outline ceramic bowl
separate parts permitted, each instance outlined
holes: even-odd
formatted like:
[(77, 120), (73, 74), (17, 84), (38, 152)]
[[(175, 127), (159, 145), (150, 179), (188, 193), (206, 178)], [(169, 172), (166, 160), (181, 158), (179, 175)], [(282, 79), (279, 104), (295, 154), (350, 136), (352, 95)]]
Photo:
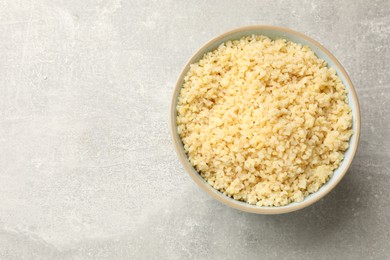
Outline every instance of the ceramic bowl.
[[(171, 126), (171, 131), (176, 151), (185, 169), (195, 182), (198, 185), (211, 196), (221, 202), (233, 208), (248, 212), (260, 214), (280, 214), (295, 211), (306, 207), (318, 201), (331, 191), (340, 181), (346, 173), (355, 155), (358, 145), (360, 133), (360, 111), (357, 96), (353, 85), (347, 73), (340, 63), (330, 52), (317, 42), (303, 34), (286, 28), (271, 26), (256, 25), (238, 28), (227, 32), (211, 40), (198, 50), (189, 60), (182, 71), (176, 84), (171, 104), (171, 118), (170, 122)], [(345, 157), (340, 167), (334, 171), (333, 175), (328, 182), (323, 185), (318, 191), (308, 196), (301, 202), (294, 202), (285, 206), (273, 207), (257, 206), (235, 200), (223, 194), (208, 184), (199, 174), (190, 163), (184, 150), (183, 145), (177, 131), (176, 116), (176, 106), (179, 93), (185, 76), (189, 69), (190, 64), (197, 62), (204, 54), (215, 49), (222, 43), (231, 40), (239, 39), (244, 36), (255, 35), (264, 35), (272, 39), (277, 39), (282, 38), (294, 42), (309, 46), (315, 53), (320, 58), (326, 61), (329, 67), (333, 67), (344, 84), (348, 92), (348, 99), (353, 115), (353, 128), (354, 134), (351, 136), (349, 148), (345, 153)]]

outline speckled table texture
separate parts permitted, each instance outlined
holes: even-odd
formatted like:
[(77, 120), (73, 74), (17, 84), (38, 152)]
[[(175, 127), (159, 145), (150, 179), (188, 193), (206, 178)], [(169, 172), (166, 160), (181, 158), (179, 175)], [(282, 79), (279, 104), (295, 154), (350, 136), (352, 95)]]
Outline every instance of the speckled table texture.
[[(390, 49), (390, 1), (201, 1), (39, 0), (2, 0), (0, 4), (0, 259), (346, 259), (385, 259), (390, 257)], [(362, 115), (362, 132), (359, 150), (351, 167), (343, 181), (326, 197), (311, 207), (286, 215), (254, 215), (231, 209), (214, 200), (198, 188), (186, 173), (175, 154), (169, 130), (169, 115), (170, 99), (177, 78), (186, 61), (206, 41), (232, 28), (255, 24), (267, 24), (285, 26), (304, 33), (326, 46), (343, 64), (354, 82), (360, 102)]]

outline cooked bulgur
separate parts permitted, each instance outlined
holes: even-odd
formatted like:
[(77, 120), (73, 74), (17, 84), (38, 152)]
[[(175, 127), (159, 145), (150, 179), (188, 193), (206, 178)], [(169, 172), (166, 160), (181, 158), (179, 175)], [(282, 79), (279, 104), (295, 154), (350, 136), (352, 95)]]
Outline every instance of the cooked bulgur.
[(281, 39), (272, 40), (264, 36), (252, 36), (222, 43), (216, 50), (207, 53), (196, 63), (192, 64), (185, 78), (179, 95), (177, 107), (177, 121), (178, 131), (189, 159), (193, 166), (211, 186), (234, 199), (261, 206), (280, 206), (302, 201), (306, 196), (317, 191), (332, 175), (334, 170), (341, 164), (351, 136), (352, 116), (348, 103), (346, 89), (333, 68), (328, 68), (326, 62), (316, 57), (313, 51), (308, 47)]

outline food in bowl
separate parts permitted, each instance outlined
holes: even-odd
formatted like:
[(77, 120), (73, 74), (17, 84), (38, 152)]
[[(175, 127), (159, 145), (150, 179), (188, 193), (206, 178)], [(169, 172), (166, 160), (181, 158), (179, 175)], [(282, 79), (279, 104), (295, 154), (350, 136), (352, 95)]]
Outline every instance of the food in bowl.
[(342, 162), (352, 134), (352, 113), (347, 101), (347, 90), (333, 68), (328, 68), (326, 62), (316, 57), (315, 53), (308, 47), (282, 39), (272, 40), (265, 36), (253, 35), (223, 43), (216, 49), (207, 53), (197, 62), (191, 65), (185, 77), (177, 102), (177, 129), (189, 161), (204, 179), (213, 187), (229, 197), (258, 206), (283, 206), (293, 202), (299, 202), (325, 184)]

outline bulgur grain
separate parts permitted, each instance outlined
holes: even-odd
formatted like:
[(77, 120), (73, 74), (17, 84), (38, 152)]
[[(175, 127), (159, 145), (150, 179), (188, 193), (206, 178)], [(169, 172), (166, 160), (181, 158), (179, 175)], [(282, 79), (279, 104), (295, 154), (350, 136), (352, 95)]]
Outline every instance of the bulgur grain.
[(333, 172), (342, 162), (352, 131), (352, 113), (347, 101), (347, 91), (333, 68), (328, 68), (326, 62), (316, 57), (313, 51), (308, 47), (281, 39), (272, 40), (264, 36), (253, 35), (221, 44), (216, 50), (207, 53), (196, 63), (192, 64), (186, 76), (178, 98), (177, 111), (177, 128), (186, 152), (191, 163), (200, 174), (211, 186), (234, 199), (261, 206), (280, 206), (302, 201), (308, 195), (315, 192), (332, 176)]

